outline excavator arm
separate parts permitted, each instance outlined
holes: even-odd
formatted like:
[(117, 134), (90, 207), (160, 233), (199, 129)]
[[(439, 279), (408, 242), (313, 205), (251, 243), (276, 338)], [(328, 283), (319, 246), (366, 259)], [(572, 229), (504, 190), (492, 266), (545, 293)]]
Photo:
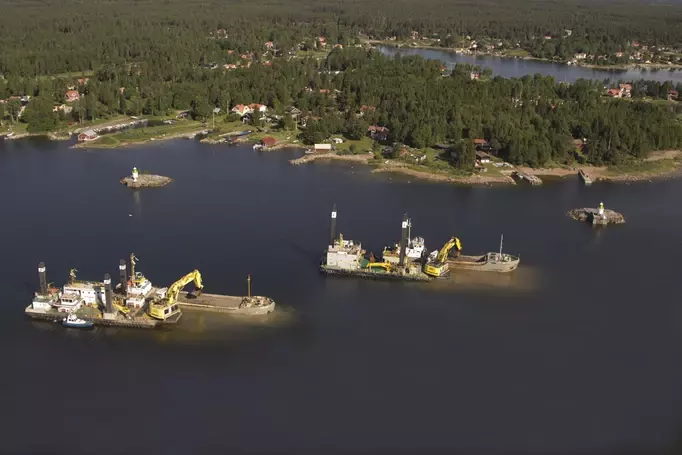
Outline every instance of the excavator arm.
[(170, 286), (166, 294), (166, 298), (171, 305), (176, 301), (180, 291), (189, 283), (194, 282), (195, 286), (196, 292), (199, 293), (203, 290), (203, 285), (201, 273), (196, 269), (181, 278)]
[(194, 282), (195, 286), (195, 293), (201, 293), (203, 289), (203, 283), (201, 273), (196, 269), (182, 277), (171, 285), (167, 290), (165, 298), (160, 301), (153, 302), (149, 305), (148, 314), (152, 317), (157, 319), (164, 320), (180, 312), (180, 310), (176, 303), (180, 291), (189, 283)]

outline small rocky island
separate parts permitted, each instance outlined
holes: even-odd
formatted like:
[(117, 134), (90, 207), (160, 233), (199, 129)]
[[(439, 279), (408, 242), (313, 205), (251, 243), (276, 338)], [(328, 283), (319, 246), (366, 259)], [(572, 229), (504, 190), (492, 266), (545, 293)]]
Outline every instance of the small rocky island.
[(133, 168), (132, 174), (121, 179), (120, 183), (132, 188), (159, 187), (167, 185), (173, 181), (173, 179), (169, 177), (151, 174), (139, 174), (136, 168)]
[(582, 208), (574, 209), (568, 212), (568, 216), (575, 220), (587, 222), (593, 225), (601, 225), (605, 226), (609, 224), (620, 224), (625, 223), (625, 219), (622, 214), (612, 210), (605, 209), (603, 203), (600, 203), (599, 208)]

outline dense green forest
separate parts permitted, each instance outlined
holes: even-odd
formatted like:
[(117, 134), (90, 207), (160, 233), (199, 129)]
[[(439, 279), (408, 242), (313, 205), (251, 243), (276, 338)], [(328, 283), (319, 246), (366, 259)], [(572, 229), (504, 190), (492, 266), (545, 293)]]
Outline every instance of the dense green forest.
[[(297, 106), (310, 121), (302, 136), (309, 142), (318, 142), (340, 132), (353, 139), (366, 134), (368, 125), (381, 125), (390, 129), (386, 143), (399, 142), (420, 148), (447, 143), (457, 148), (463, 139), (487, 138), (500, 155), (512, 162), (538, 166), (551, 162), (571, 162), (577, 157), (596, 164), (621, 162), (646, 156), (651, 150), (680, 147), (682, 140), (678, 104), (604, 98), (604, 85), (583, 81), (567, 86), (547, 77), (470, 79), (470, 68), (460, 67), (444, 75), (440, 63), (419, 58), (387, 58), (360, 45), (360, 37), (375, 34), (389, 35), (426, 34), (487, 36), (526, 41), (537, 35), (572, 29), (572, 35), (603, 43), (616, 43), (631, 40), (672, 44), (682, 42), (680, 7), (623, 2), (544, 2), (526, 1), (468, 3), (460, 0), (443, 4), (434, 0), (392, 2), (318, 2), (299, 0), (285, 2), (143, 1), (42, 1), (3, 2), (0, 31), (4, 43), (0, 49), (0, 100), (0, 117), (16, 122), (22, 104), (11, 96), (33, 96), (21, 118), (33, 132), (50, 131), (61, 122), (76, 122), (119, 114), (173, 115), (177, 110), (188, 110), (197, 119), (207, 118), (216, 106), (226, 111), (239, 103), (262, 103), (281, 115), (287, 106)], [(633, 87), (633, 94), (664, 98), (673, 86), (640, 82)], [(65, 102), (68, 89), (78, 91), (79, 99), (69, 103), (71, 112), (52, 108)], [(579, 153), (574, 138), (586, 139)], [(328, 44), (323, 47), (318, 38), (323, 36)], [(88, 82), (75, 80), (87, 74)]]
[[(229, 44), (243, 50), (259, 50), (266, 39), (275, 40), (284, 50), (317, 35), (324, 35), (333, 43), (351, 43), (359, 33), (381, 37), (389, 36), (408, 37), (415, 30), (423, 36), (437, 35), (445, 41), (464, 36), (481, 39), (500, 39), (535, 47), (539, 53), (569, 55), (580, 50), (596, 54), (615, 51), (636, 40), (651, 45), (682, 46), (682, 6), (666, 2), (645, 3), (634, 0), (595, 1), (579, 0), (512, 0), (501, 2), (490, 0), (456, 0), (445, 2), (438, 0), (398, 0), (388, 3), (376, 0), (272, 0), (268, 1), (166, 0), (162, 2), (147, 0), (3, 0), (0, 18), (0, 74), (41, 75), (96, 69), (104, 63), (145, 62), (153, 66), (175, 65), (182, 68), (205, 59), (218, 59), (224, 43), (206, 42), (210, 32), (219, 29), (226, 30)], [(566, 29), (572, 34), (564, 39), (545, 42), (541, 38), (548, 34), (558, 38), (566, 35)]]

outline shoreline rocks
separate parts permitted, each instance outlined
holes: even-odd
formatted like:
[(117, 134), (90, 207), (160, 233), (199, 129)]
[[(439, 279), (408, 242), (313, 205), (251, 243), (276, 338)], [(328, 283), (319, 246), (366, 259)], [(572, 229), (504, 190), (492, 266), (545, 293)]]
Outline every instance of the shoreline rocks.
[(162, 187), (167, 185), (173, 181), (173, 179), (169, 177), (151, 174), (140, 174), (137, 179), (137, 181), (134, 181), (132, 175), (127, 176), (121, 179), (120, 183), (132, 188), (158, 187)]

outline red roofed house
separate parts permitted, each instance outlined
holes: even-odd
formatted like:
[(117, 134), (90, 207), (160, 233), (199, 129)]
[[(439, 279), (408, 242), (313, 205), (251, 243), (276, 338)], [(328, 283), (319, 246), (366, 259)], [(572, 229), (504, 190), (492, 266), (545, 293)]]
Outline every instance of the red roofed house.
[(227, 64), (223, 65), (223, 68), (227, 70), (232, 70), (237, 68), (237, 65), (235, 64)]
[(86, 85), (88, 83), (89, 79), (90, 78), (79, 78), (77, 81), (79, 85)]
[(470, 75), (470, 79), (473, 80), (479, 80), (481, 75), (480, 74), (479, 72), (471, 72)]
[(274, 43), (271, 41), (267, 41), (265, 44), (266, 49), (272, 49), (274, 47)]
[(632, 85), (630, 84), (620, 84), (619, 87), (621, 91), (621, 96), (629, 98), (631, 97)]
[(238, 114), (241, 117), (252, 112), (251, 108), (248, 106), (242, 104), (238, 104), (232, 108), (231, 112)]
[(80, 98), (79, 92), (76, 90), (70, 90), (65, 93), (65, 98), (67, 102), (71, 102), (78, 101)]
[(88, 130), (83, 132), (78, 135), (78, 140), (81, 141), (87, 142), (88, 141), (92, 141), (98, 138), (99, 137), (94, 130)]
[(262, 138), (259, 142), (260, 145), (264, 148), (271, 147), (275, 145), (277, 141), (275, 138), (268, 136)]
[(385, 127), (381, 126), (375, 126), (373, 125), (368, 127), (368, 131), (369, 135), (373, 140), (384, 141), (388, 138), (389, 129)]
[(670, 90), (668, 93), (667, 98), (669, 101), (678, 100), (679, 95), (678, 91), (674, 90)]
[(611, 88), (613, 89), (608, 89), (607, 94), (608, 96), (616, 98), (621, 98), (622, 96), (622, 90), (619, 88)]
[(267, 110), (267, 106), (261, 104), (253, 103), (248, 106), (248, 107), (252, 113), (256, 113), (257, 112), (264, 115)]
[(327, 42), (325, 37), (321, 36), (319, 38), (318, 36), (318, 41), (321, 46), (326, 46)]

